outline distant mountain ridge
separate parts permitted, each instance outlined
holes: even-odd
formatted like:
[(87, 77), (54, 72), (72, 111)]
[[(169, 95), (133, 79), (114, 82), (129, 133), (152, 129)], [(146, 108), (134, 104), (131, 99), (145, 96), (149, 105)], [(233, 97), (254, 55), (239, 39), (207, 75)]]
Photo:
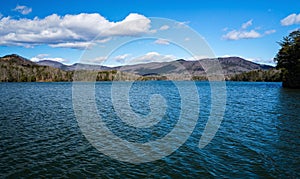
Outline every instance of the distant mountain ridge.
[[(166, 62), (156, 63), (156, 62), (145, 64), (141, 64), (124, 66), (119, 68), (123, 71), (134, 73), (141, 75), (148, 73), (181, 73), (187, 71), (193, 75), (205, 75), (205, 72), (201, 64), (201, 60), (216, 60), (214, 59), (203, 59), (195, 61), (188, 61), (181, 59), (179, 60), (170, 62)], [(265, 70), (275, 68), (271, 66), (258, 64), (250, 61), (248, 61), (239, 57), (227, 57), (225, 58), (217, 58), (223, 71), (224, 75), (229, 75), (241, 73), (250, 71), (255, 70)]]
[[(46, 66), (50, 66), (55, 68), (59, 68), (66, 71), (81, 70), (95, 70), (99, 71), (116, 70), (135, 74), (144, 76), (150, 74), (161, 74), (180, 73), (184, 71), (188, 71), (191, 75), (204, 75), (205, 73), (200, 61), (203, 60), (211, 60), (209, 59), (203, 59), (195, 61), (187, 61), (183, 59), (178, 60), (169, 62), (153, 62), (141, 64), (127, 65), (114, 67), (110, 67), (99, 65), (92, 65), (88, 64), (76, 63), (72, 65), (65, 65), (59, 62), (52, 61), (48, 60), (37, 62), (38, 65)], [(267, 65), (260, 64), (249, 61), (239, 57), (220, 57), (216, 59), (219, 61), (225, 75), (229, 75), (241, 73), (250, 71), (255, 70), (266, 70), (274, 68), (274, 67)]]
[[(29, 81), (49, 81), (71, 81), (75, 70), (85, 71), (89, 71), (98, 73), (97, 80), (113, 80), (117, 72), (121, 72), (127, 76), (125, 80), (130, 80), (138, 78), (142, 80), (163, 80), (167, 79), (172, 80), (187, 80), (191, 77), (196, 80), (206, 80), (206, 73), (201, 64), (211, 61), (213, 62), (218, 61), (227, 80), (231, 80), (233, 76), (253, 71), (265, 71), (270, 69), (274, 69), (274, 67), (267, 65), (263, 65), (252, 62), (239, 57), (228, 57), (212, 59), (203, 59), (195, 61), (188, 61), (181, 59), (169, 62), (153, 62), (141, 64), (128, 65), (113, 67), (109, 67), (100, 65), (96, 65), (77, 63), (70, 65), (66, 65), (59, 62), (49, 60), (45, 60), (37, 62), (33, 62), (25, 58), (15, 54), (11, 55), (7, 55), (0, 58), (0, 81)], [(244, 77), (237, 79), (245, 79)]]
[(62, 63), (54, 61), (48, 60), (43, 60), (35, 63), (42, 66), (50, 66), (55, 68), (59, 68), (66, 71), (83, 70), (94, 70), (101, 71), (112, 70), (112, 68), (104, 66), (99, 65), (95, 65), (79, 63), (75, 63), (71, 65), (66, 65)]

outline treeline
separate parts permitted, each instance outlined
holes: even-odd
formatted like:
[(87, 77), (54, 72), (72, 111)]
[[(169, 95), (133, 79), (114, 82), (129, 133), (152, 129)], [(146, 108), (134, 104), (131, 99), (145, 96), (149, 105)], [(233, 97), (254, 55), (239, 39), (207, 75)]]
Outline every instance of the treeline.
[(16, 65), (12, 65), (5, 63), (0, 63), (0, 82), (70, 82), (74, 80), (79, 81), (111, 81), (115, 80), (119, 81), (138, 80), (145, 80), (144, 78), (137, 75), (122, 72), (118, 72), (114, 70), (112, 71), (91, 71), (87, 70), (81, 71), (64, 71), (60, 69), (46, 66), (30, 65), (22, 66)]
[(133, 74), (114, 70), (104, 71), (85, 70), (81, 70), (73, 72), (74, 74), (72, 80), (77, 81), (132, 81), (136, 80), (141, 76)]
[[(179, 77), (173, 78), (170, 76), (161, 76), (157, 75), (149, 76), (141, 76), (129, 73), (114, 70), (110, 71), (90, 71), (86, 70), (78, 71), (64, 71), (59, 69), (46, 66), (11, 66), (0, 64), (0, 81), (3, 82), (60, 82), (82, 81), (130, 81), (167, 80), (181, 80)], [(260, 81), (271, 82), (278, 82), (282, 81), (282, 74), (280, 70), (271, 69), (266, 71), (262, 70), (257, 70), (229, 76), (226, 77), (226, 80), (231, 81), (249, 81), (256, 82)], [(205, 76), (193, 76), (191, 80), (198, 81), (206, 81), (209, 79)]]
[(0, 81), (3, 82), (33, 82), (44, 81), (49, 82), (54, 81), (52, 82), (65, 81), (71, 81), (73, 74), (73, 72), (69, 72), (65, 71), (55, 68), (46, 66), (30, 65), (19, 65), (12, 63), (7, 63), (1, 62), (0, 65)]
[(60, 69), (47, 66), (43, 66), (37, 65), (33, 63), (24, 64), (16, 63), (13, 61), (6, 61), (2, 60), (0, 63), (0, 82), (68, 82), (76, 80), (77, 81), (132, 81), (139, 80), (137, 81), (158, 80), (167, 80), (166, 76), (143, 76), (137, 75), (130, 73), (122, 72), (114, 70), (106, 71), (81, 70), (79, 71), (65, 71)]
[(144, 76), (138, 75), (131, 73), (123, 72), (115, 70), (105, 71), (95, 71), (85, 70), (82, 70), (74, 72), (73, 80), (78, 81), (143, 81), (156, 80), (154, 81), (161, 80), (168, 80), (168, 77), (165, 76), (155, 75)]
[[(72, 71), (65, 71), (60, 69), (47, 66), (41, 66), (27, 60), (21, 59), (16, 59), (15, 56), (0, 59), (0, 82), (48, 82), (71, 81), (133, 81), (162, 80), (185, 80), (204, 81), (208, 80), (206, 76), (193, 76), (191, 80), (190, 75), (182, 74), (175, 74), (161, 75), (157, 74), (151, 75), (147, 75), (143, 76), (130, 73), (113, 70), (107, 71), (94, 71), (90, 70)], [(270, 70), (257, 70), (234, 75), (226, 76), (226, 80), (237, 81), (267, 81), (271, 82), (282, 81), (282, 74), (281, 70), (272, 69)]]
[(283, 77), (281, 70), (271, 69), (269, 70), (257, 70), (246, 72), (239, 74), (234, 75), (229, 77), (228, 79), (232, 81), (248, 81), (257, 82), (261, 81), (270, 82), (278, 82), (282, 81), (282, 75)]

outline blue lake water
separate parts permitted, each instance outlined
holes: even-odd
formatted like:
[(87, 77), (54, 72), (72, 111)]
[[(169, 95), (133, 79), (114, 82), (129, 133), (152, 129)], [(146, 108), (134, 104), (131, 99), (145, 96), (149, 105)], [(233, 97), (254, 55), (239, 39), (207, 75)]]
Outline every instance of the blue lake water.
[[(117, 177), (147, 178), (212, 177), (279, 177), (300, 178), (300, 90), (283, 89), (280, 83), (250, 82), (226, 82), (226, 106), (223, 120), (215, 136), (209, 144), (200, 150), (198, 146), (210, 113), (211, 103), (211, 89), (208, 82), (196, 82), (198, 94), (194, 96), (200, 101), (200, 111), (195, 128), (184, 144), (171, 154), (159, 160), (138, 164), (134, 164), (117, 160), (110, 157), (97, 150), (81, 131), (74, 112), (72, 96), (72, 83), (0, 83), (0, 177), (100, 177), (104, 178)], [(181, 104), (180, 94), (175, 84), (169, 81), (149, 81), (145, 82), (134, 82), (129, 92), (129, 101), (131, 109), (134, 113), (142, 116), (150, 113), (149, 101), (154, 94), (158, 94), (165, 99), (166, 107), (161, 121), (148, 128), (135, 128), (127, 125), (117, 116), (111, 97), (112, 82), (96, 82), (95, 87), (95, 95), (97, 111), (110, 130), (117, 136), (133, 143), (144, 143), (161, 139), (169, 133), (176, 124), (180, 116)], [(194, 82), (178, 82), (188, 90)]]

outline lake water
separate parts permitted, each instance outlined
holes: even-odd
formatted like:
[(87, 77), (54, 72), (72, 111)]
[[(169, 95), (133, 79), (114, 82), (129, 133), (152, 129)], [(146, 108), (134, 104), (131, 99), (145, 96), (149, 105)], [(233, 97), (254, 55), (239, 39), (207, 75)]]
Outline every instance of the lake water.
[[(300, 178), (300, 90), (281, 89), (281, 83), (227, 82), (226, 87), (227, 97), (224, 117), (219, 129), (210, 143), (202, 149), (198, 147), (200, 139), (208, 119), (211, 105), (211, 90), (208, 82), (195, 82), (199, 96), (195, 96), (200, 102), (200, 111), (196, 126), (186, 142), (170, 155), (155, 161), (138, 164), (134, 164), (117, 160), (110, 157), (97, 150), (81, 131), (73, 109), (72, 92), (72, 83), (0, 83), (0, 177), (100, 177), (104, 178), (115, 177), (119, 178), (130, 177), (136, 178), (145, 177), (155, 178), (206, 177), (279, 177)], [(153, 94), (159, 94), (166, 102), (165, 112), (162, 116), (162, 120), (151, 127), (142, 129), (131, 127), (118, 118), (111, 99), (112, 82), (96, 82), (95, 87), (95, 94), (98, 113), (113, 133), (123, 139), (135, 143), (144, 143), (161, 139), (169, 133), (179, 120), (181, 107), (180, 94), (175, 84), (169, 81), (149, 81), (147, 82), (135, 82), (129, 92), (129, 102), (133, 112), (142, 116), (150, 113), (149, 100)], [(193, 82), (179, 82), (188, 89)]]

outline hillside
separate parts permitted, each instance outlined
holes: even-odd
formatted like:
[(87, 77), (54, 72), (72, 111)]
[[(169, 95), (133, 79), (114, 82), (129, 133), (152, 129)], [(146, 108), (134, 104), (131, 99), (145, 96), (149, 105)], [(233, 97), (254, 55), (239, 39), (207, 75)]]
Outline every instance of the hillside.
[(8, 63), (22, 66), (32, 66), (37, 64), (25, 58), (15, 54), (11, 54), (13, 55), (7, 55), (0, 58), (1, 65), (2, 64)]
[(44, 60), (37, 62), (38, 65), (54, 67), (55, 68), (60, 68), (62, 70), (66, 71), (83, 70), (92, 70), (101, 71), (112, 70), (112, 68), (104, 66), (98, 65), (92, 65), (88, 64), (76, 63), (72, 65), (66, 65), (59, 62), (48, 60)]
[(35, 63), (20, 56), (14, 54), (12, 55), (8, 55), (1, 58), (0, 59), (0, 81), (3, 82), (24, 82), (47, 81), (69, 81), (72, 77), (73, 73), (64, 71), (58, 68), (51, 67), (47, 66), (42, 66)]
[[(36, 63), (26, 59), (18, 55), (12, 54), (14, 55), (7, 55), (0, 58), (0, 81), (68, 81), (72, 81), (73, 75), (75, 70), (95, 75), (96, 73), (96, 80), (101, 81), (110, 81), (116, 79), (117, 72), (121, 72), (122, 76), (121, 80), (163, 80), (167, 79), (172, 80), (184, 80), (188, 79), (184, 73), (188, 71), (192, 76), (194, 80), (206, 80), (206, 74), (201, 64), (201, 60), (208, 61), (213, 59), (204, 59), (196, 61), (187, 61), (182, 59), (170, 62), (154, 62), (143, 64), (129, 65), (114, 67), (109, 67), (98, 65), (94, 65), (78, 63), (71, 65), (66, 65), (58, 62), (47, 60), (41, 61)], [(271, 74), (277, 76), (278, 71), (274, 71), (271, 73), (265, 73), (264, 71), (273, 69), (274, 67), (266, 65), (257, 64), (238, 57), (228, 57), (226, 58), (218, 58), (224, 74), (227, 80), (248, 80), (257, 79), (262, 80), (271, 78), (273, 77), (264, 78), (265, 75)], [(259, 78), (247, 77), (250, 75), (254, 76), (258, 74)], [(257, 70), (257, 73), (249, 73)]]

